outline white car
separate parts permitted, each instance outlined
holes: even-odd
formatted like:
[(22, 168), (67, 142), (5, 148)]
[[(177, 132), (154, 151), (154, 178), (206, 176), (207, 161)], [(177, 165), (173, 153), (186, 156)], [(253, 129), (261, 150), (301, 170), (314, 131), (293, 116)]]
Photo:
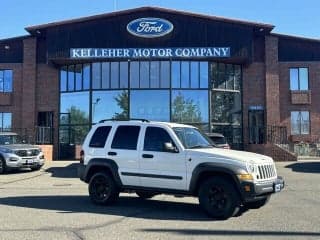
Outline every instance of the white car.
[(21, 138), (17, 133), (9, 132), (0, 132), (0, 174), (5, 172), (10, 169), (26, 168), (30, 168), (33, 170), (39, 170), (43, 166), (45, 161), (43, 152), (41, 150), (38, 146), (27, 144), (24, 143)]
[(120, 192), (129, 191), (136, 191), (137, 195), (143, 198), (150, 198), (157, 194), (167, 194), (193, 196), (198, 197), (201, 207), (206, 211), (208, 215), (217, 219), (226, 219), (236, 214), (241, 207), (258, 208), (264, 205), (269, 199), (271, 194), (281, 191), (285, 185), (282, 178), (277, 176), (275, 165), (271, 157), (248, 152), (215, 148), (204, 134), (193, 126), (166, 122), (154, 122), (146, 120), (136, 120), (124, 121), (104, 120), (92, 127), (85, 140), (81, 154), (82, 158), (78, 171), (80, 179), (89, 184), (89, 194), (92, 201), (98, 204), (109, 204), (117, 200)]

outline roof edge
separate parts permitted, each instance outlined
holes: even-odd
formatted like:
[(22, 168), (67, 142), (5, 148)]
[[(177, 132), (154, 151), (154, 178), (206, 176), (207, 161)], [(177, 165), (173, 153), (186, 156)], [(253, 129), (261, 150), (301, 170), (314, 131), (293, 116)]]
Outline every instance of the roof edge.
[(217, 21), (233, 23), (258, 27), (265, 28), (269, 29), (270, 31), (276, 26), (269, 24), (243, 20), (223, 17), (190, 12), (179, 10), (170, 9), (159, 7), (148, 6), (146, 7), (142, 7), (112, 12), (100, 14), (84, 17), (67, 20), (60, 21), (37, 25), (26, 27), (25, 30), (32, 34), (37, 30), (39, 30), (51, 27), (64, 25), (66, 24), (79, 23), (93, 20), (106, 17), (111, 17), (134, 12), (138, 12), (148, 10), (156, 10), (169, 13), (177, 14), (181, 14), (187, 16), (203, 18), (209, 19)]
[(29, 35), (21, 35), (23, 36), (9, 37), (11, 38), (0, 39), (0, 42), (12, 41), (16, 40), (20, 40), (21, 39), (22, 40), (33, 36)]
[(296, 35), (291, 35), (276, 33), (271, 33), (270, 35), (278, 37), (286, 38), (295, 39), (306, 41), (309, 41), (316, 42), (320, 43), (320, 39), (312, 38), (305, 37)]

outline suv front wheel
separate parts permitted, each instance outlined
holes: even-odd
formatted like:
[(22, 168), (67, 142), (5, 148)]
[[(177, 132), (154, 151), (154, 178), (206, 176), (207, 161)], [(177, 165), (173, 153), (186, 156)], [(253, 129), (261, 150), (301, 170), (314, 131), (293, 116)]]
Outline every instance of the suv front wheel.
[(89, 185), (89, 191), (90, 199), (96, 204), (105, 205), (110, 204), (114, 202), (118, 199), (119, 195), (119, 192), (113, 179), (108, 173), (102, 172), (98, 172), (93, 175), (90, 180)]
[(226, 219), (235, 215), (236, 215), (240, 208), (239, 197), (235, 188), (231, 182), (226, 179), (219, 177), (213, 177), (208, 179), (201, 183), (199, 191), (199, 201), (200, 205), (206, 212), (209, 216), (218, 219)]

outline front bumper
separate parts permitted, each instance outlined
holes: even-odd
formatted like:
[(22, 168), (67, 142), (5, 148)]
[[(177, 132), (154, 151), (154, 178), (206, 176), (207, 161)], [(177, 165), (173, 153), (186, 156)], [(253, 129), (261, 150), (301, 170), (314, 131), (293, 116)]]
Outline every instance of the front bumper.
[(244, 202), (250, 202), (259, 200), (264, 198), (274, 193), (281, 192), (284, 187), (285, 183), (283, 178), (279, 176), (274, 180), (263, 182), (255, 183), (251, 182), (247, 182), (245, 181), (241, 183), (242, 193)]
[(9, 168), (13, 169), (18, 168), (29, 168), (43, 166), (45, 162), (45, 159), (38, 156), (34, 157), (30, 157), (26, 158), (15, 156), (17, 155), (11, 155), (6, 158), (6, 167)]

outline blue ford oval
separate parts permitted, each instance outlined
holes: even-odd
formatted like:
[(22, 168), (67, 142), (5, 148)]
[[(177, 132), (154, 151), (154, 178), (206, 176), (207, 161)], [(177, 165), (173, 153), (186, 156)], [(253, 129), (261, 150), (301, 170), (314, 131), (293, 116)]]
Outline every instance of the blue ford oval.
[(146, 38), (151, 38), (160, 37), (169, 34), (173, 29), (173, 24), (167, 20), (159, 18), (140, 18), (132, 21), (127, 25), (127, 29), (129, 33), (136, 36)]

